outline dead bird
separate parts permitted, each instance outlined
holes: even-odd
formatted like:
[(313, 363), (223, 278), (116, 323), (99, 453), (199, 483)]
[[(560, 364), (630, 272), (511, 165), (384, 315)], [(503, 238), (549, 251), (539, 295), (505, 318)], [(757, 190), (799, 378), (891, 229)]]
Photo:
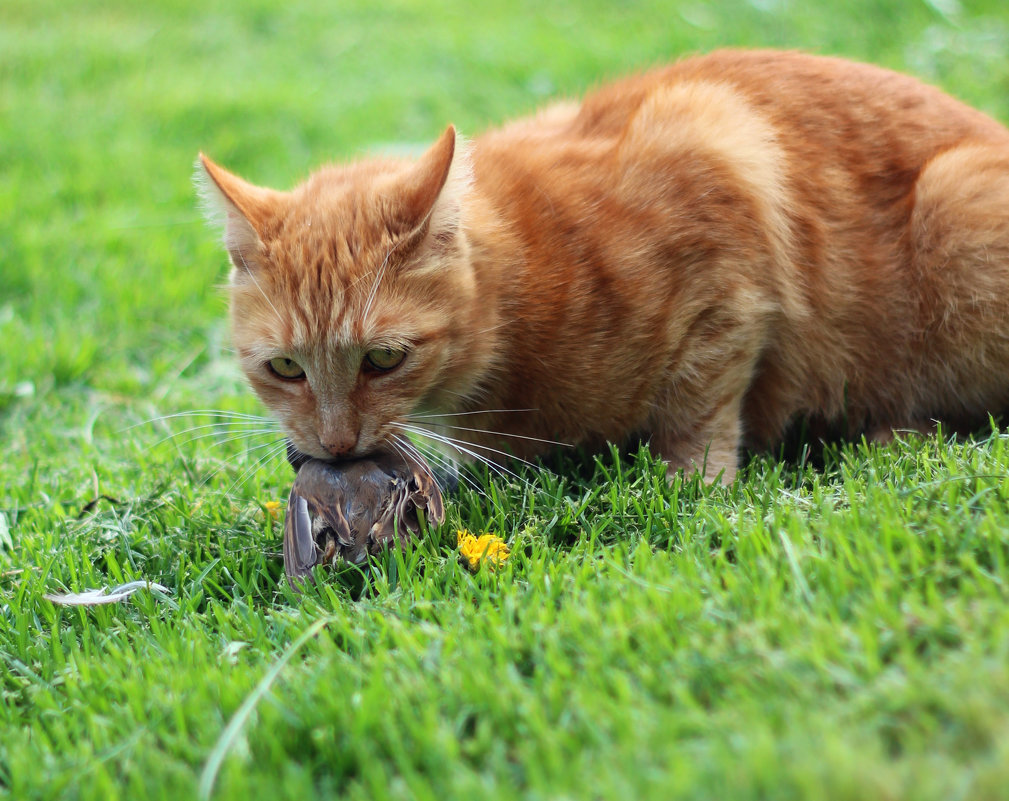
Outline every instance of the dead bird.
[(444, 521), (444, 508), (441, 491), (426, 462), (408, 458), (396, 452), (379, 452), (367, 458), (334, 463), (313, 459), (290, 459), (298, 473), (290, 493), (285, 521), (283, 551), (286, 575), (293, 585), (305, 577), (310, 577), (317, 564), (334, 565), (342, 559), (357, 565), (392, 542), (405, 543), (420, 531), (418, 510), (424, 510), (429, 521), (436, 525)]

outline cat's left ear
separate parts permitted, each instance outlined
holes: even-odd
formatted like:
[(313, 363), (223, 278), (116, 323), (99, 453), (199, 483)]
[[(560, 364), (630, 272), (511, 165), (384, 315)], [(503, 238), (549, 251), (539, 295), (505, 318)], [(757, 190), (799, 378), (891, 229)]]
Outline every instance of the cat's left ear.
[(282, 193), (248, 183), (215, 163), (201, 153), (198, 158), (195, 180), (207, 217), (214, 223), (223, 223), (224, 243), (236, 268), (251, 269), (261, 250), (264, 233), (276, 215)]
[(449, 125), (437, 142), (427, 150), (406, 175), (398, 177), (397, 200), (394, 215), (403, 234), (420, 237), (426, 234), (445, 236), (453, 234), (459, 225), (463, 199), (472, 182), (470, 165), (463, 143), (454, 126)]

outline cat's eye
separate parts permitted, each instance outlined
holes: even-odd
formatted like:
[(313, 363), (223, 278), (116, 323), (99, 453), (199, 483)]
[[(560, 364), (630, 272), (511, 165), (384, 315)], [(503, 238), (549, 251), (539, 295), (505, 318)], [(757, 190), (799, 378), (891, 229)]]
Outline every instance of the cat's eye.
[(366, 370), (381, 372), (387, 372), (392, 370), (399, 366), (404, 360), (406, 356), (406, 350), (404, 349), (389, 347), (380, 347), (369, 350), (365, 355), (364, 366)]
[(301, 366), (294, 360), (284, 357), (277, 357), (270, 360), (267, 364), (270, 371), (278, 377), (288, 380), (298, 380), (305, 377), (305, 373)]

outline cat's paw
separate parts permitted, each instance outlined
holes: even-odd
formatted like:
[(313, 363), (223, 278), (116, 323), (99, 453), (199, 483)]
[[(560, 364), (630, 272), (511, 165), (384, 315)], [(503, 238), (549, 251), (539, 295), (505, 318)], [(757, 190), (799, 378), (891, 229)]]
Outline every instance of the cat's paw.
[(736, 440), (721, 439), (717, 438), (704, 445), (700, 445), (694, 442), (688, 443), (683, 441), (658, 443), (653, 440), (649, 446), (655, 455), (663, 459), (667, 468), (667, 480), (671, 482), (681, 475), (685, 480), (698, 473), (707, 485), (719, 482), (729, 486), (735, 479), (738, 469), (738, 444)]

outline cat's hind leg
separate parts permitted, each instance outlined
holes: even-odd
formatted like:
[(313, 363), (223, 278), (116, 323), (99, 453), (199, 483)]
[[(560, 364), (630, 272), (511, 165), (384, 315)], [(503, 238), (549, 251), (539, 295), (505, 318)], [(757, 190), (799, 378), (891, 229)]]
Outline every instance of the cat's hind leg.
[(925, 417), (954, 418), (983, 423), (987, 412), (997, 413), (1009, 407), (1009, 134), (1003, 143), (968, 143), (944, 152), (927, 164), (917, 180), (911, 223), (913, 290), (918, 293), (921, 342), (914, 414)]

